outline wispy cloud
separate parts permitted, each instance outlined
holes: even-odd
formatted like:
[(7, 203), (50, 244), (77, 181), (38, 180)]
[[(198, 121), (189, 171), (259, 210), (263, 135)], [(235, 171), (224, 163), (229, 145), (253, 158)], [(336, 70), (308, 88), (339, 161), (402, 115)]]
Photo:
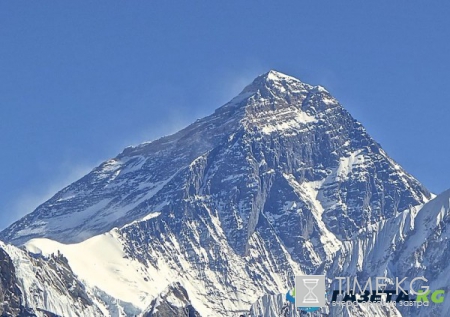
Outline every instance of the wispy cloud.
[(270, 68), (264, 67), (258, 63), (253, 63), (255, 64), (246, 69), (232, 70), (228, 71), (223, 77), (222, 75), (222, 80), (217, 83), (221, 86), (218, 90), (219, 97), (225, 102), (229, 101), (230, 99), (234, 97), (238, 94), (258, 76), (270, 70)]
[(58, 169), (57, 176), (44, 182), (34, 188), (27, 190), (11, 201), (9, 209), (8, 217), (2, 217), (0, 224), (0, 229), (2, 229), (13, 222), (18, 220), (27, 214), (33, 211), (41, 204), (49, 199), (60, 190), (87, 174), (95, 165), (88, 166), (87, 164), (79, 164), (68, 162), (64, 162)]

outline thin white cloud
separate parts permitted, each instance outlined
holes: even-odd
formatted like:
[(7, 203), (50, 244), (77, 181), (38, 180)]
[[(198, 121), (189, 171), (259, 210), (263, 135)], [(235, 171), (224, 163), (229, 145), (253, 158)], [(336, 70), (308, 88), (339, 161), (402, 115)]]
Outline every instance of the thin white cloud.
[(47, 180), (46, 182), (21, 194), (11, 202), (9, 215), (8, 219), (4, 219), (0, 225), (5, 227), (13, 222), (18, 220), (27, 214), (32, 212), (41, 204), (49, 199), (60, 190), (87, 174), (94, 166), (75, 164), (68, 162), (64, 162), (58, 169), (58, 176), (55, 178)]
[[(222, 88), (219, 92), (219, 96), (226, 102), (227, 102), (234, 97), (240, 93), (247, 85), (251, 84), (256, 77), (270, 70), (270, 68), (265, 68), (259, 64), (248, 68), (244, 70), (230, 71), (229, 73), (222, 77), (222, 81), (219, 83)], [(217, 105), (217, 107), (221, 105)]]

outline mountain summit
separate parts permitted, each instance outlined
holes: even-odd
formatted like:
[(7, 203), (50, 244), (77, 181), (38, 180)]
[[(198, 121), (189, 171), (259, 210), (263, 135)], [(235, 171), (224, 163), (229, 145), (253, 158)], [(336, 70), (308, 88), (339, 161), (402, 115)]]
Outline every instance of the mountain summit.
[[(172, 213), (179, 220), (197, 210), (189, 201), (194, 198), (210, 200), (221, 221), (231, 226), (229, 242), (243, 251), (261, 216), (265, 214), (269, 219), (279, 212), (284, 197), (278, 197), (275, 188), (290, 189), (293, 201), (300, 193), (312, 195), (301, 199), (311, 200), (312, 206), (303, 208), (316, 210), (317, 218), (324, 222), (324, 227), (340, 238), (349, 238), (363, 226), (423, 202), (430, 197), (429, 192), (392, 160), (368, 134), (365, 130), (323, 87), (307, 85), (294, 78), (272, 70), (256, 78), (241, 94), (209, 116), (199, 120), (177, 133), (157, 140), (126, 149), (116, 157), (103, 163), (83, 178), (63, 189), (33, 212), (1, 232), (0, 239), (18, 244), (35, 237), (47, 237), (64, 243), (81, 241), (152, 214), (160, 213), (164, 217)], [(183, 201), (185, 205), (179, 210), (176, 205)]]
[[(107, 294), (131, 314), (156, 310), (154, 298), (167, 298), (169, 294), (182, 294), (183, 303), (202, 316), (230, 316), (229, 311), (248, 308), (262, 294), (281, 292), (292, 286), (294, 275), (302, 273), (324, 274), (329, 270), (339, 270), (332, 265), (346, 244), (357, 239), (361, 232), (424, 204), (432, 195), (413, 177), (400, 167), (325, 88), (306, 84), (297, 79), (275, 71), (271, 71), (258, 77), (236, 97), (209, 116), (201, 119), (172, 135), (126, 149), (116, 157), (101, 164), (84, 177), (63, 189), (34, 211), (1, 232), (0, 239), (16, 245), (25, 244), (28, 249), (40, 255), (59, 251), (66, 256), (75, 273), (91, 287)], [(90, 255), (90, 261), (80, 262), (80, 251)], [(90, 272), (101, 269), (101, 277)], [(165, 309), (173, 307), (172, 303), (164, 305)], [(106, 284), (105, 277), (115, 281)]]

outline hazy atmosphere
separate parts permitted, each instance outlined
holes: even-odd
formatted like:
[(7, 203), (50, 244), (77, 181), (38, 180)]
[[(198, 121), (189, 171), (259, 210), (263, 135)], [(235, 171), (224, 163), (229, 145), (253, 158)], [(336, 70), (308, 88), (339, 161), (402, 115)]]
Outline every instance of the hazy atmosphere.
[(268, 3), (231, 1), (225, 3), (185, 2), (170, 3), (157, 1), (31, 2), (0, 2), (0, 142), (2, 149), (0, 159), (0, 229), (28, 213), (58, 190), (85, 174), (101, 162), (118, 154), (126, 146), (154, 139), (173, 132), (210, 113), (236, 95), (259, 74), (275, 69), (312, 84), (325, 86), (383, 147), (387, 152), (431, 191), (438, 193), (450, 187), (448, 127), (450, 92), (447, 85), (450, 81), (449, 4), (418, 3), (412, 8), (407, 1), (339, 4), (335, 2), (308, 2), (290, 1)]

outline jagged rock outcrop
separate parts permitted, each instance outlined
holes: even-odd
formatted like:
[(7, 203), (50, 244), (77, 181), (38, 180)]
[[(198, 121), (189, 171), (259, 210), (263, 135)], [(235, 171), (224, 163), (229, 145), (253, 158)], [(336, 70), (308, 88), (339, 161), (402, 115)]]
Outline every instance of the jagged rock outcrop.
[(31, 309), (28, 309), (23, 306), (22, 297), (22, 292), (18, 285), (15, 268), (11, 259), (4, 249), (0, 247), (0, 316), (12, 316), (29, 317), (36, 316)]
[(190, 301), (189, 296), (186, 290), (183, 286), (178, 283), (174, 283), (176, 284), (171, 285), (162, 293), (156, 298), (152, 302), (149, 308), (143, 313), (143, 317), (202, 317), (195, 309)]

